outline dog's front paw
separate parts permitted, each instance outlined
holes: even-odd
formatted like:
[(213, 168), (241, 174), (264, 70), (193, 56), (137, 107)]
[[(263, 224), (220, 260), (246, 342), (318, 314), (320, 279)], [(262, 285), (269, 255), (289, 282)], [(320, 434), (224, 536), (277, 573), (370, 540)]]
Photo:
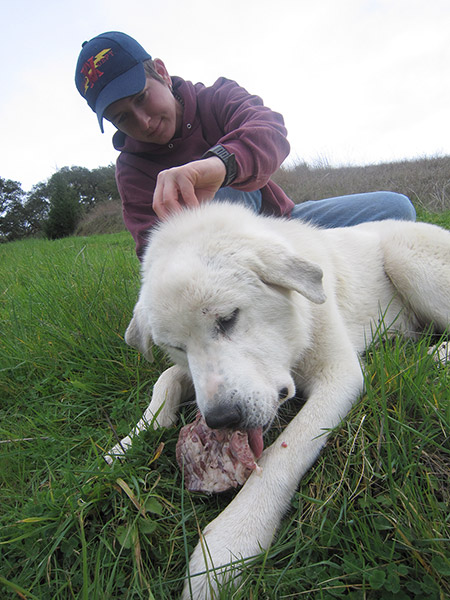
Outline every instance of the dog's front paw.
[(233, 518), (232, 511), (226, 511), (220, 515), (205, 528), (190, 560), (188, 574), (183, 591), (182, 600), (212, 600), (218, 597), (218, 590), (228, 585), (233, 587), (237, 584), (244, 562), (260, 554), (270, 543), (274, 532), (269, 531), (271, 527), (261, 528), (252, 520), (251, 516), (242, 514), (237, 519)]
[(189, 562), (189, 571), (183, 588), (182, 600), (213, 600), (219, 596), (219, 590), (223, 590), (226, 585), (232, 580), (234, 585), (238, 583), (244, 560), (242, 553), (237, 550), (231, 551), (229, 541), (219, 538), (213, 539), (204, 532)]
[(127, 436), (109, 450), (108, 453), (103, 456), (104, 460), (110, 465), (113, 465), (114, 460), (119, 459), (125, 459), (125, 454), (128, 449), (131, 445), (131, 437)]
[(113, 463), (115, 458), (123, 458), (132, 443), (132, 439), (143, 431), (151, 428), (156, 429), (160, 427), (170, 427), (176, 424), (179, 404), (193, 393), (193, 385), (189, 374), (183, 369), (175, 365), (163, 372), (156, 383), (153, 389), (152, 399), (143, 416), (131, 432), (111, 449), (104, 457), (105, 461), (109, 464)]
[(428, 349), (428, 354), (433, 355), (433, 358), (441, 367), (450, 363), (450, 342), (445, 342), (438, 346), (436, 345)]

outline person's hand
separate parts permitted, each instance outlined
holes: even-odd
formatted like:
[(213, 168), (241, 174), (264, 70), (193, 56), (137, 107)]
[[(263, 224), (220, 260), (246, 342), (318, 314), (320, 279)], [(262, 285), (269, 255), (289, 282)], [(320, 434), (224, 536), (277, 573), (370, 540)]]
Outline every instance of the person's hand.
[(184, 207), (195, 207), (204, 202), (211, 200), (222, 184), (226, 176), (226, 168), (223, 162), (217, 157), (211, 157), (194, 161), (181, 166), (168, 169), (159, 173), (153, 199), (153, 209), (159, 218), (163, 219), (173, 212), (177, 212)]

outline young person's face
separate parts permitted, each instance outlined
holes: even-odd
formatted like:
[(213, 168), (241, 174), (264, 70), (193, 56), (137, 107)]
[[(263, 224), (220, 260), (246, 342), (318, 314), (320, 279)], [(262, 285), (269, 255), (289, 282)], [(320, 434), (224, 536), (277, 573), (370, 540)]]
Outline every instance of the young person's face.
[(171, 80), (162, 61), (156, 58), (155, 69), (165, 82), (148, 77), (144, 89), (136, 94), (117, 101), (110, 105), (105, 112), (104, 116), (115, 125), (118, 129), (137, 141), (159, 144), (167, 144), (181, 127), (183, 110), (180, 104), (173, 95), (170, 88)]

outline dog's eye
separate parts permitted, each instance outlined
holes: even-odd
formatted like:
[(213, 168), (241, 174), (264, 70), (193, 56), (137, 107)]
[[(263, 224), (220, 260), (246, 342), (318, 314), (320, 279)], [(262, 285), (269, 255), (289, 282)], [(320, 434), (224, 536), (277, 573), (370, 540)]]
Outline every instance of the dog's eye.
[(218, 318), (216, 322), (216, 326), (218, 330), (221, 334), (225, 334), (229, 333), (236, 323), (239, 311), (239, 309), (235, 309), (231, 314), (226, 317)]
[(171, 350), (174, 350), (178, 352), (185, 353), (185, 349), (181, 347), (177, 346), (168, 346), (167, 348)]

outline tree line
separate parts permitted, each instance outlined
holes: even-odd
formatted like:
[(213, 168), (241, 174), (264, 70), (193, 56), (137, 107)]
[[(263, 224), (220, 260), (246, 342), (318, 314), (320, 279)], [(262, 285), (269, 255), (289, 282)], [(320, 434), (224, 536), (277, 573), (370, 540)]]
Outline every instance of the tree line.
[(81, 217), (96, 205), (107, 200), (119, 200), (119, 195), (115, 181), (114, 164), (90, 170), (79, 166), (64, 167), (51, 176), (48, 180), (34, 185), (30, 192), (23, 191), (21, 183), (0, 177), (0, 242), (12, 241), (35, 235), (42, 235), (50, 239), (56, 239), (73, 234)]

